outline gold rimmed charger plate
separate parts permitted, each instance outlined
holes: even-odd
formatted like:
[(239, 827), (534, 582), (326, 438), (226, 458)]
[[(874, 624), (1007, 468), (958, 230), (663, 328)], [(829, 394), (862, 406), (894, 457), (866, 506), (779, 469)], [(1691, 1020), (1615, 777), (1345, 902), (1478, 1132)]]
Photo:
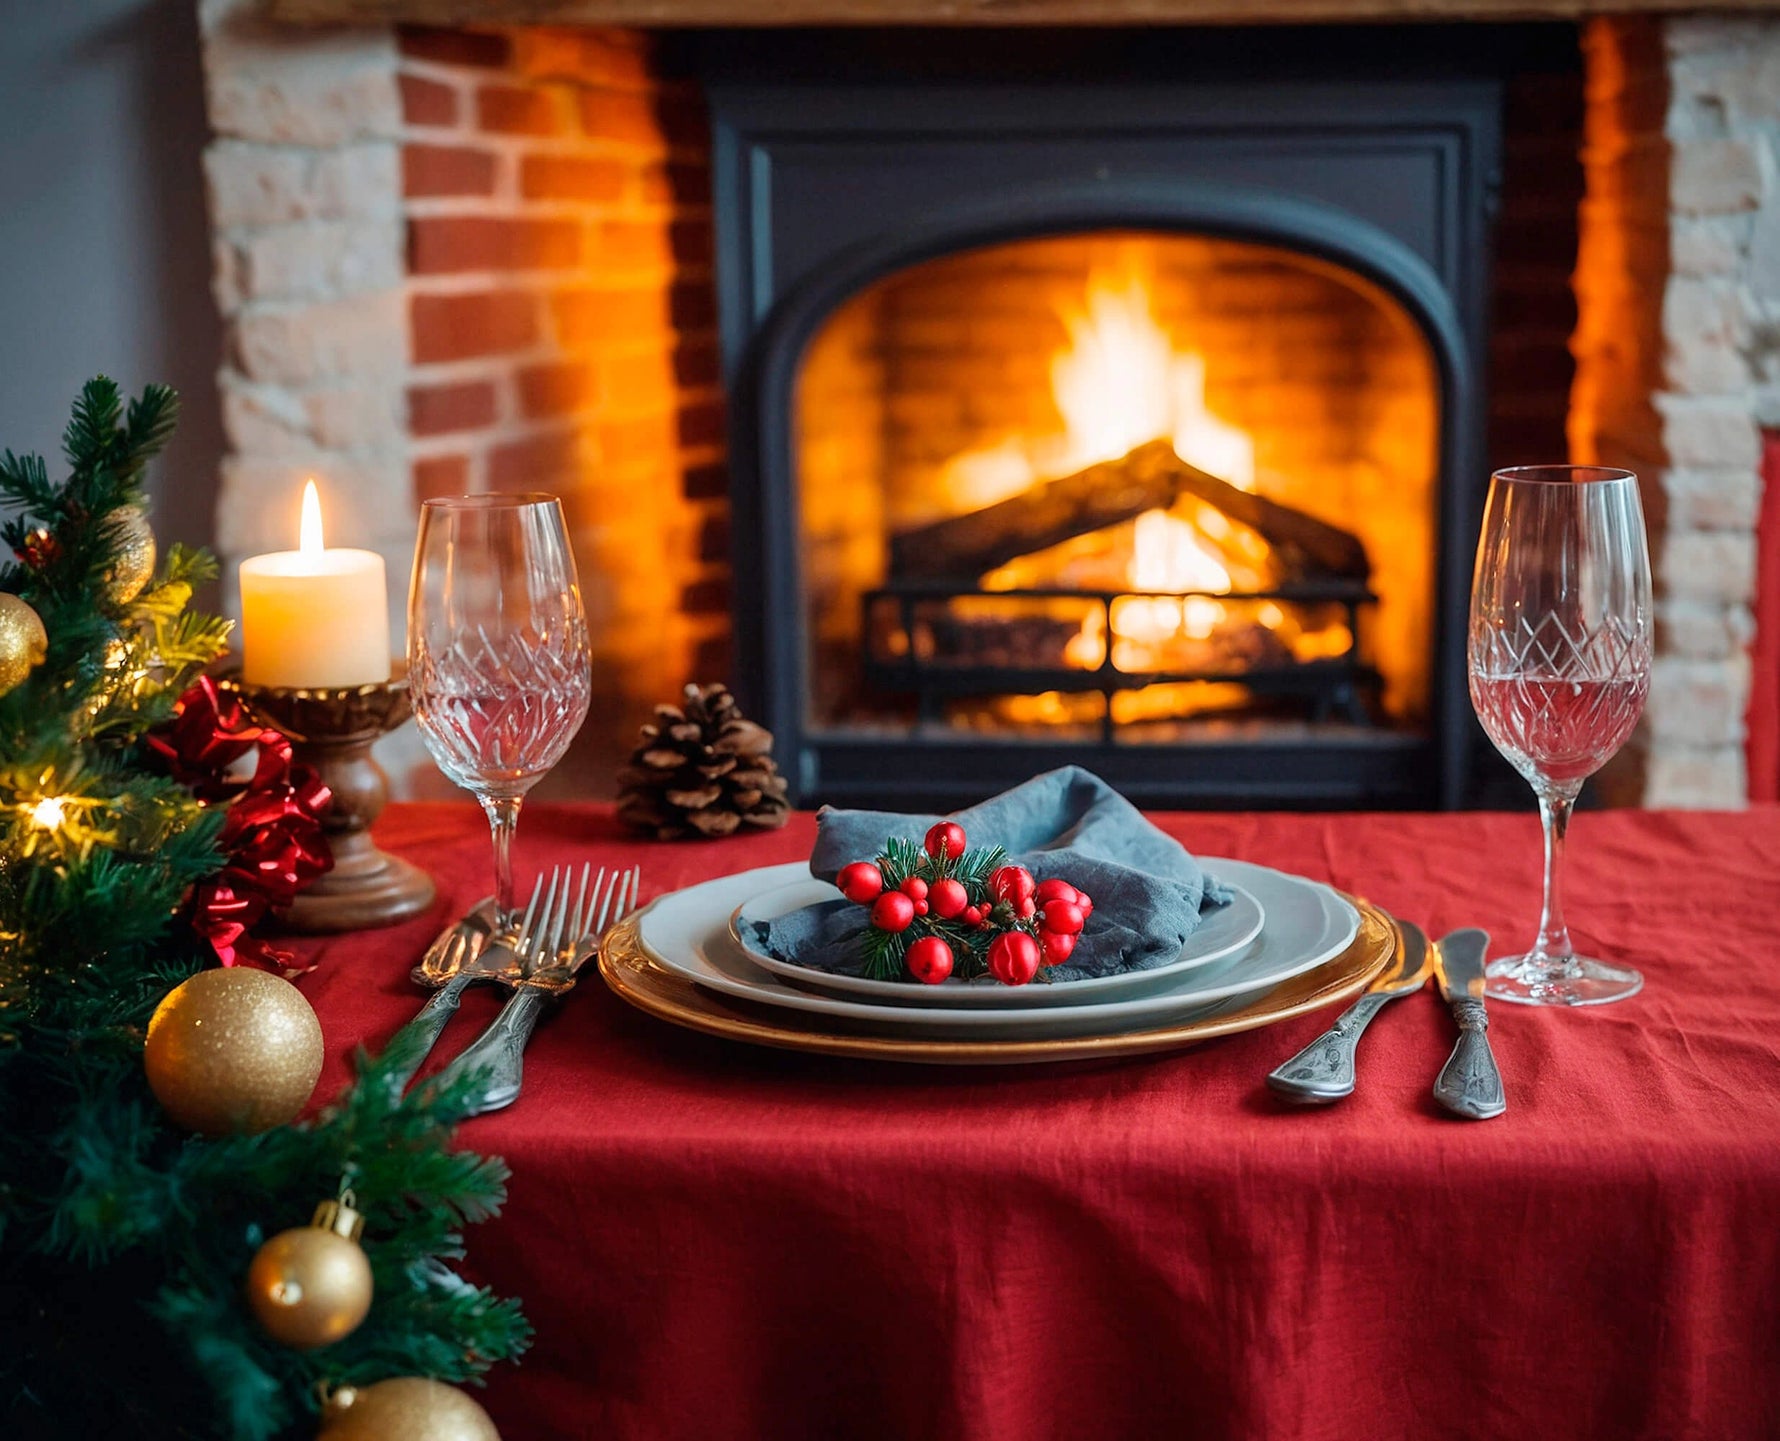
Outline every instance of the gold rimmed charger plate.
[(1360, 992), (1385, 968), (1402, 942), (1393, 920), (1378, 908), (1349, 896), (1361, 916), (1358, 932), (1347, 949), (1324, 964), (1276, 986), (1240, 1007), (1160, 1027), (1097, 1035), (1018, 1040), (921, 1038), (875, 1033), (837, 1019), (742, 1002), (705, 989), (655, 963), (640, 942), (640, 914), (617, 924), (600, 949), (599, 969), (608, 986), (623, 1000), (662, 1020), (705, 1033), (764, 1046), (822, 1054), (917, 1063), (982, 1065), (1056, 1062), (1131, 1056), (1174, 1049), (1227, 1034), (1263, 1027), (1349, 999)]

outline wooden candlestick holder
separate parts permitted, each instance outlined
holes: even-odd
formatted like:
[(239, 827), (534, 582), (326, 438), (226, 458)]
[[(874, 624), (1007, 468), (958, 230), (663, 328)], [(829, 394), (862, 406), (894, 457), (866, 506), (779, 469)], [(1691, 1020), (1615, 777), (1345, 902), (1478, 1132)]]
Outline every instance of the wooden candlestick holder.
[(427, 908), (436, 894), (432, 880), (420, 868), (379, 850), (369, 830), (388, 799), (387, 777), (371, 755), (372, 744), (410, 719), (411, 703), (405, 670), (399, 664), (390, 682), (347, 688), (305, 689), (260, 686), (246, 681), (237, 673), (220, 678), (219, 686), (236, 694), (256, 723), (276, 729), (291, 739), (295, 758), (312, 766), (333, 793), (333, 802), (321, 821), (333, 853), (334, 866), (298, 895), (280, 923), (290, 930), (309, 933), (334, 933), (397, 923)]

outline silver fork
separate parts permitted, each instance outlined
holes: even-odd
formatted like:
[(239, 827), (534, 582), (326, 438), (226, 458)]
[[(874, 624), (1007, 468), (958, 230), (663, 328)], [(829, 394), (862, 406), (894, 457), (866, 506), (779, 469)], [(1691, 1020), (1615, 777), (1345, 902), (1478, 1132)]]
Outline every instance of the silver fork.
[(508, 1106), (520, 1095), (524, 1049), (547, 1001), (569, 991), (581, 966), (593, 955), (608, 926), (634, 910), (640, 890), (640, 867), (608, 873), (603, 866), (595, 878), (591, 865), (583, 867), (578, 895), (571, 906), (572, 873), (559, 868), (553, 874), (536, 930), (529, 932), (521, 952), (524, 974), (510, 999), (487, 1029), (434, 1079), (446, 1084), (473, 1070), (487, 1068), (487, 1082), (469, 1114), (480, 1114)]

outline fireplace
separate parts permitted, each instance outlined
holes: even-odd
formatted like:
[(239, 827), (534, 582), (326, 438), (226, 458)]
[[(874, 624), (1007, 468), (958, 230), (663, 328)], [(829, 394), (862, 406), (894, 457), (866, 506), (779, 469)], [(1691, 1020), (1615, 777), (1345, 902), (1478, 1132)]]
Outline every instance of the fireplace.
[(1089, 739), (1100, 745), (1191, 739), (1181, 720), (1281, 716), (1361, 727), (1426, 720), (1437, 405), (1432, 363), (1418, 326), (1370, 284), (1285, 250), (1191, 236), (1104, 232), (992, 246), (894, 274), (838, 309), (809, 345), (796, 394), (796, 459), (812, 650), (812, 712), (817, 725), (873, 724), (912, 711), (922, 724), (1012, 737)]
[(731, 424), (740, 668), (806, 799), (888, 805), (916, 788), (941, 805), (1066, 759), (1089, 763), (1144, 802), (1453, 805), (1462, 797), (1474, 749), (1461, 655), (1470, 548), (1481, 491), (1489, 221), (1498, 175), (1501, 83), (1488, 67), (1424, 37), (1382, 66), (1355, 37), (1318, 58), (1306, 37), (1283, 35), (1259, 64), (1240, 38), (1151, 47), (1134, 78), (1129, 43), (1104, 74), (1077, 53), (1067, 78), (1023, 84), (991, 48), (953, 41), (947, 80), (899, 84), (880, 47), (823, 39), (823, 64), (800, 70), (797, 47), (723, 49), (706, 76), (715, 132), (720, 309)]
[[(954, 801), (1053, 760), (1087, 759), (1144, 799), (1189, 804), (1488, 804), (1493, 751), (1473, 732), (1456, 665), (1477, 499), (1489, 465), (1569, 459), (1630, 466), (1643, 477), (1657, 579), (1657, 656), (1648, 710), (1612, 796), (1657, 805), (1741, 805), (1763, 426), (1780, 426), (1780, 187), (1774, 183), (1773, 85), (1780, 19), (1726, 13), (1594, 16), (1580, 24), (1491, 24), (1503, 12), (1570, 16), (1575, 6), (1469, 0), (1457, 24), (1402, 27), (1389, 0), (1330, 0), (1317, 31), (1267, 26), (1305, 10), (1290, 0), (1018, 5), (899, 0), (884, 15), (941, 29), (856, 30), (858, 7), (804, 0), (796, 13), (827, 30), (682, 28), (762, 23), (762, 8), (729, 0), (646, 6), (620, 0), (218, 0), (203, 7), (215, 291), (227, 345), (219, 375), (226, 440), (213, 539), (227, 562), (286, 543), (304, 478), (316, 477), (341, 536), (406, 570), (419, 497), (539, 485), (565, 496), (596, 645), (594, 718), (552, 784), (559, 795), (606, 793), (641, 718), (688, 679), (735, 679), (772, 724), (802, 797)], [(1275, 579), (1178, 541), (1181, 497), (983, 569), (893, 575), (894, 540), (1130, 456), (1072, 443), (1054, 369), (1076, 322), (1132, 291), (1149, 292), (1124, 329), (1162, 337), (1160, 373), (1189, 376), (1187, 407), (1253, 449), (1253, 489), (1225, 451), (1158, 435), (1170, 487), (1194, 470), (1359, 540), (1366, 576), (1290, 573), (1347, 598), (1260, 597)], [(408, 794), (442, 791), (415, 747), (384, 759)], [(938, 339), (969, 361), (948, 383), (934, 356)], [(1153, 29), (1099, 28), (1139, 8)], [(937, 494), (944, 469), (977, 487)], [(894, 618), (867, 624), (875, 592)], [(984, 266), (1034, 281), (1013, 291)]]

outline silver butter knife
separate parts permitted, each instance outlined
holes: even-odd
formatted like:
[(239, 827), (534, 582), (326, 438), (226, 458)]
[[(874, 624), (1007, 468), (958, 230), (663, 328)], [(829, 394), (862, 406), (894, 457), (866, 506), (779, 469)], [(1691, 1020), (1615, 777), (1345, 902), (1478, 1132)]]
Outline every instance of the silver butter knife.
[(1267, 1084), (1286, 1100), (1307, 1104), (1327, 1104), (1348, 1096), (1356, 1088), (1356, 1046), (1366, 1026), (1390, 1000), (1417, 992), (1425, 984), (1431, 969), (1427, 936), (1413, 923), (1398, 922), (1403, 940), (1394, 962), (1374, 981), (1365, 994), (1338, 1017), (1334, 1027), (1267, 1076)]
[(1438, 942), (1434, 956), (1434, 974), (1461, 1031), (1455, 1049), (1434, 1084), (1433, 1095), (1451, 1112), (1468, 1119), (1488, 1119), (1502, 1114), (1507, 1107), (1501, 1075), (1487, 1039), (1488, 1020), (1484, 1000), (1484, 965), (1490, 937), (1487, 932), (1474, 927), (1452, 932)]

